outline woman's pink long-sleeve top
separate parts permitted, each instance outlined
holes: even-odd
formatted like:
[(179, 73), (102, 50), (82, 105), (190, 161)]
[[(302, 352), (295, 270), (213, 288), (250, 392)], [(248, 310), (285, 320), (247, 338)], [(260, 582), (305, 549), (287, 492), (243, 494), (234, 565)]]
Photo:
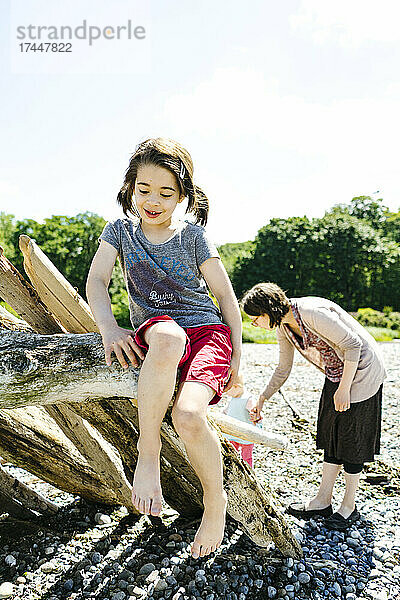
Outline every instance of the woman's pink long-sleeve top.
[[(377, 392), (386, 376), (383, 360), (377, 343), (364, 327), (337, 304), (327, 299), (316, 297), (294, 298), (302, 320), (306, 328), (326, 342), (343, 362), (346, 360), (358, 363), (357, 371), (350, 389), (350, 399), (352, 403), (360, 402), (369, 398)], [(294, 354), (294, 344), (286, 330), (286, 326), (282, 325), (276, 329), (279, 346), (279, 363), (262, 395), (268, 400), (273, 394), (277, 392), (287, 379), (292, 369)], [(324, 364), (320, 354), (315, 348), (311, 347), (301, 351), (302, 355), (324, 373)]]

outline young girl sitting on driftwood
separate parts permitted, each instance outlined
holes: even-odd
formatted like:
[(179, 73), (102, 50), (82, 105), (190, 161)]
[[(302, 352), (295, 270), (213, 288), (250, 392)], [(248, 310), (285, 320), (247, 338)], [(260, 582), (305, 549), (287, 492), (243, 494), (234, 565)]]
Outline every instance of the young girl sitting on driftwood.
[[(174, 392), (178, 366), (181, 370), (179, 386), (172, 412), (174, 426), (184, 443), (190, 460), (202, 484), (204, 510), (203, 517), (192, 546), (192, 557), (206, 556), (220, 546), (223, 538), (227, 500), (223, 485), (222, 462), (218, 438), (208, 425), (206, 416), (208, 405), (219, 401), (223, 391), (229, 389), (238, 374), (241, 349), (241, 320), (240, 311), (228, 277), (215, 247), (209, 240), (204, 229), (208, 214), (208, 201), (202, 190), (193, 183), (193, 164), (188, 151), (174, 141), (159, 138), (146, 140), (138, 146), (130, 161), (118, 199), (126, 217), (107, 224), (101, 236), (100, 246), (92, 262), (87, 283), (87, 297), (103, 339), (106, 361), (110, 366), (113, 351), (123, 367), (128, 367), (128, 360), (136, 367), (143, 360), (139, 375), (137, 396), (140, 431), (138, 446), (139, 456), (133, 482), (133, 505), (144, 514), (158, 515), (161, 511), (162, 493), (160, 482), (160, 425)], [(119, 327), (112, 313), (108, 287), (117, 255), (121, 262), (128, 291), (131, 321), (135, 332)], [(176, 208), (186, 197), (188, 202), (186, 212), (193, 214), (196, 224), (178, 219), (174, 214)], [(218, 301), (219, 309), (208, 294), (207, 285)]]

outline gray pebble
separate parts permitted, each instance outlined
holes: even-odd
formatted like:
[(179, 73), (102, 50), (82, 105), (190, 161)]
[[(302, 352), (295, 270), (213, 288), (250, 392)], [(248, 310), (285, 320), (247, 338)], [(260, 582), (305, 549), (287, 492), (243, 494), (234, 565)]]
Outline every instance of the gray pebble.
[(72, 591), (74, 586), (74, 582), (73, 579), (69, 579), (64, 582), (63, 587), (66, 592), (70, 592)]
[(127, 597), (126, 596), (125, 592), (121, 591), (118, 591), (111, 596), (111, 600), (123, 600)]
[(139, 571), (139, 574), (142, 575), (147, 575), (153, 572), (156, 568), (154, 564), (152, 563), (147, 563), (143, 565)]
[(267, 590), (268, 598), (272, 599), (276, 597), (277, 593), (277, 592), (276, 588), (272, 586), (268, 586)]
[(99, 564), (102, 560), (102, 556), (99, 552), (95, 552), (92, 554), (91, 561), (93, 565), (95, 565)]
[(96, 513), (94, 519), (97, 524), (103, 525), (107, 524), (111, 524), (112, 520), (111, 520), (110, 516), (102, 513)]
[(0, 599), (5, 599), (10, 597), (14, 592), (14, 587), (12, 583), (10, 582), (3, 582), (0, 586)]
[(335, 594), (340, 597), (342, 592), (341, 588), (338, 582), (334, 582), (332, 588)]
[(9, 554), (11, 555), (7, 555), (4, 561), (6, 565), (12, 567), (16, 565), (17, 563), (16, 559), (13, 555)]
[(54, 563), (50, 562), (45, 562), (41, 564), (41, 569), (43, 573), (49, 574), (54, 572), (57, 571), (57, 567)]
[(300, 572), (298, 576), (298, 581), (302, 584), (306, 584), (310, 582), (311, 578), (308, 572)]

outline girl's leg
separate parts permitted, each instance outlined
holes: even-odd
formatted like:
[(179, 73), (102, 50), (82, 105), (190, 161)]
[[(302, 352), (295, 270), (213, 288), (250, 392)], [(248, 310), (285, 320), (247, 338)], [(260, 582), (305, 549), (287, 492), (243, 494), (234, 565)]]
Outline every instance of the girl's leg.
[(160, 435), (160, 426), (165, 413), (174, 391), (178, 365), (184, 351), (186, 342), (186, 332), (174, 322), (158, 322), (145, 331), (144, 336), (145, 341), (148, 345), (148, 350), (139, 375), (137, 396), (140, 433), (138, 443), (139, 455), (134, 477), (132, 493), (133, 505), (142, 513), (157, 516), (161, 510), (162, 494), (160, 482), (160, 476), (159, 457), (161, 448)]
[(346, 486), (345, 489), (345, 493), (340, 507), (337, 512), (347, 519), (355, 509), (355, 498), (359, 483), (361, 472), (363, 468), (363, 464), (354, 464), (344, 462), (344, 474)]
[(188, 456), (202, 484), (204, 510), (203, 517), (192, 546), (192, 554), (194, 558), (208, 555), (221, 545), (224, 533), (227, 498), (223, 486), (223, 478), (222, 459), (218, 437), (215, 432), (210, 429), (206, 418), (208, 406), (215, 393), (208, 385), (197, 382), (188, 381), (181, 384), (173, 409), (172, 415), (175, 428), (185, 445)]
[(331, 505), (334, 484), (342, 466), (341, 464), (336, 464), (324, 461), (323, 463), (322, 478), (319, 489), (316, 496), (305, 505), (306, 510), (313, 510), (326, 508)]

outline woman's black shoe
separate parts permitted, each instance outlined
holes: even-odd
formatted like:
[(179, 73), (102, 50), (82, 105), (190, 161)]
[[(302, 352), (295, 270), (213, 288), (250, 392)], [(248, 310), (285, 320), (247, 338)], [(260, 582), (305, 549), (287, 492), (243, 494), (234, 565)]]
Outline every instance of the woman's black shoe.
[(356, 507), (353, 511), (349, 516), (350, 517), (345, 518), (337, 512), (333, 513), (330, 517), (326, 518), (324, 523), (327, 528), (335, 530), (343, 531), (347, 529), (360, 517), (360, 513), (358, 511)]
[(297, 518), (301, 519), (306, 520), (317, 517), (329, 517), (333, 514), (333, 510), (331, 505), (325, 508), (321, 509), (306, 509), (304, 503), (292, 503), (286, 510), (287, 513)]

